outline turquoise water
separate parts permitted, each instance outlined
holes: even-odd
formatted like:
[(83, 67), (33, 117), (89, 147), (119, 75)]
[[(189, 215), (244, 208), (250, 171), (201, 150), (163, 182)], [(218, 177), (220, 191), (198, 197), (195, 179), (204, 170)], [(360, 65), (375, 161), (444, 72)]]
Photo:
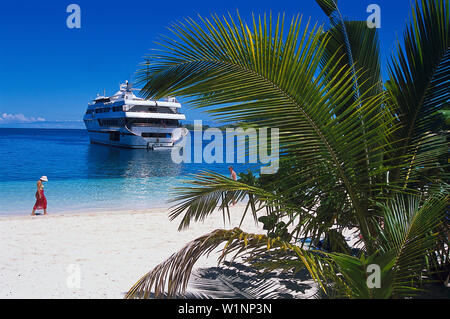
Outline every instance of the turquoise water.
[[(48, 213), (63, 213), (87, 211), (104, 211), (128, 209), (141, 209), (171, 206), (168, 202), (172, 188), (183, 185), (183, 181), (189, 178), (189, 175), (205, 169), (228, 175), (228, 163), (187, 163), (175, 164), (171, 159), (170, 150), (147, 151), (126, 149), (90, 144), (86, 130), (40, 129), (0, 129), (0, 172), (1, 176), (0, 187), (0, 214), (6, 215), (29, 214), (35, 201), (36, 181), (43, 175), (48, 176), (49, 182), (45, 184), (45, 192), (48, 202)], [(248, 164), (232, 164), (236, 171), (240, 172), (253, 167)]]

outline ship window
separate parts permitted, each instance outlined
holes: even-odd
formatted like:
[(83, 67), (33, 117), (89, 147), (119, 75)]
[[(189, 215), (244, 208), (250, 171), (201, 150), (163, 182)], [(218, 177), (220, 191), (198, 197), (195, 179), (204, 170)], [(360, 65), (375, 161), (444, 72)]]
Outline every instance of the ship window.
[(99, 125), (102, 126), (119, 126), (119, 120), (117, 119), (101, 119), (103, 120), (98, 119)]
[(151, 125), (167, 127), (168, 126), (173, 126), (177, 127), (179, 126), (179, 122), (178, 120), (168, 119), (162, 119), (144, 118), (138, 119), (140, 118), (128, 118), (126, 123), (133, 125), (146, 125), (150, 124)]
[(149, 133), (145, 132), (140, 135), (143, 137), (160, 138), (170, 138), (171, 136), (171, 134), (169, 133)]
[(175, 113), (171, 108), (167, 107), (160, 107), (159, 110), (160, 113)]
[(107, 108), (99, 108), (95, 109), (95, 113), (102, 113), (109, 112), (111, 108), (109, 107), (105, 107)]

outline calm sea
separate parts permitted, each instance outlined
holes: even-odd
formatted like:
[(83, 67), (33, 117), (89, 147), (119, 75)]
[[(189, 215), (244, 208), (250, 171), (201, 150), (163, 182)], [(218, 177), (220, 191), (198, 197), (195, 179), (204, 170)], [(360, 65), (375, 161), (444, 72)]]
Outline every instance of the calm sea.
[[(228, 175), (228, 164), (222, 163), (187, 163), (175, 164), (171, 159), (170, 150), (160, 150), (154, 151), (126, 149), (90, 144), (86, 130), (52, 129), (6, 129), (0, 128), (0, 214), (5, 215), (30, 214), (35, 201), (36, 182), (44, 174), (49, 180), (45, 187), (49, 213), (61, 213), (91, 211), (105, 211), (128, 209), (140, 209), (170, 206), (171, 191), (173, 187), (182, 186), (189, 175), (206, 169)], [(251, 168), (255, 168), (253, 164), (232, 164), (238, 173)]]

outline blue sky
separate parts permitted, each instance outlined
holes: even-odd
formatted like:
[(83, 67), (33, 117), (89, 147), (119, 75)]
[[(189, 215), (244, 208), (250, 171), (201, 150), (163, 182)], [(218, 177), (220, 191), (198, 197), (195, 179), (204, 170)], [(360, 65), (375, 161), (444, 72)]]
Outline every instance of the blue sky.
[[(167, 28), (172, 23), (185, 17), (194, 17), (198, 14), (207, 16), (213, 13), (224, 14), (238, 10), (243, 18), (250, 22), (251, 13), (284, 12), (288, 17), (300, 13), (320, 23), (328, 23), (327, 19), (314, 0), (300, 0), (294, 1), (280, 0), (214, 1), (200, 0), (182, 1), (178, 0), (166, 1), (84, 1), (79, 0), (61, 1), (30, 0), (32, 1), (3, 1), (0, 13), (0, 37), (1, 41), (0, 60), (0, 125), (29, 124), (36, 121), (39, 125), (66, 127), (82, 127), (80, 123), (71, 121), (80, 121), (89, 101), (104, 90), (108, 95), (117, 91), (119, 83), (131, 78), (145, 54), (154, 47), (159, 34), (168, 34)], [(411, 14), (411, 2), (407, 0), (339, 0), (339, 8), (348, 19), (367, 20), (366, 7), (373, 2), (381, 7), (381, 27), (380, 32), (381, 48), (385, 77), (386, 63), (397, 37), (402, 38), (405, 23)], [(81, 29), (69, 29), (66, 25), (66, 7), (73, 2), (81, 7)], [(202, 119), (207, 122), (209, 117), (199, 111), (189, 109), (189, 105), (183, 105), (188, 119)]]

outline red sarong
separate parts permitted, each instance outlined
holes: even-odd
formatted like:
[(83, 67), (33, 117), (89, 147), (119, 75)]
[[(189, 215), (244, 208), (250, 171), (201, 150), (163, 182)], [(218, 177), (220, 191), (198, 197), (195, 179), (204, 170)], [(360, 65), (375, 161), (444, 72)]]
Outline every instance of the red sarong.
[(38, 192), (40, 192), (40, 199), (37, 191), (35, 195), (36, 199), (36, 202), (34, 206), (34, 209), (37, 210), (43, 209), (43, 210), (47, 209), (47, 202), (46, 198), (44, 194), (44, 190), (42, 189)]

